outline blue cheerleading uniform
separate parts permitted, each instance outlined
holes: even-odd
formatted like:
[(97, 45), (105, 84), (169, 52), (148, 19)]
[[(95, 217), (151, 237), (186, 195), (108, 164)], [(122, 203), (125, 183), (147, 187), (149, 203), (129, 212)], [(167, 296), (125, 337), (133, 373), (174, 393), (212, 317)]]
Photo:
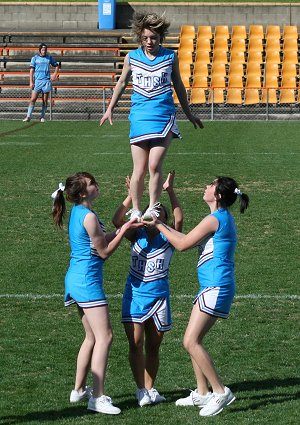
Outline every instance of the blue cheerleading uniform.
[(30, 68), (34, 68), (34, 74), (35, 84), (33, 90), (37, 93), (47, 93), (51, 91), (52, 85), (50, 74), (50, 64), (54, 67), (58, 67), (58, 64), (52, 56), (48, 55), (43, 57), (38, 54), (31, 58)]
[(158, 233), (150, 242), (149, 236), (146, 230), (142, 228), (137, 230), (137, 237), (131, 248), (131, 263), (130, 270), (124, 290), (122, 308), (122, 322), (131, 322), (142, 323), (152, 317), (156, 326), (159, 331), (168, 331), (171, 327), (170, 294), (168, 278), (169, 268), (172, 256), (174, 252), (174, 248), (167, 240), (162, 233)]
[[(104, 261), (99, 255), (97, 251), (94, 247), (90, 238), (83, 224), (86, 215), (92, 211), (83, 205), (74, 205), (71, 211), (69, 222), (69, 239), (71, 250), (71, 258), (69, 268), (65, 278), (65, 307), (77, 302), (80, 307), (85, 307), (85, 308), (103, 305), (108, 305), (103, 288), (103, 269)], [(103, 223), (99, 220), (100, 225), (103, 231), (105, 231)]]
[(148, 58), (141, 47), (133, 51), (129, 52), (128, 56), (132, 74), (132, 80), (133, 90), (131, 111), (129, 116), (130, 124), (130, 143), (136, 143), (153, 139), (164, 139), (171, 130), (175, 137), (181, 137), (176, 124), (176, 110), (172, 96), (171, 77), (175, 53), (174, 51), (160, 46), (157, 56), (152, 60)]
[(208, 236), (199, 246), (199, 257), (197, 266), (198, 278), (200, 286), (200, 290), (194, 302), (198, 300), (200, 310), (217, 317), (226, 318), (228, 317), (235, 291), (234, 257), (237, 240), (236, 228), (234, 219), (228, 209), (222, 208), (211, 214), (218, 220), (219, 224), (217, 231), (212, 235)]

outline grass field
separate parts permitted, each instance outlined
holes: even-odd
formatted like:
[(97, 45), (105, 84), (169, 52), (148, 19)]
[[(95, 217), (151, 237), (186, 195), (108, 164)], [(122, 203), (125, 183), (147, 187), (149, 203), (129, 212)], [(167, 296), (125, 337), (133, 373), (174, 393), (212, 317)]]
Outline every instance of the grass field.
[(1, 247), (0, 291), (1, 313), (0, 338), (0, 424), (50, 424), (69, 425), (84, 424), (161, 425), (170, 424), (279, 425), (300, 423), (299, 402), (299, 229), (300, 147), (299, 142), (300, 122), (208, 122), (202, 132), (194, 130), (189, 123), (179, 123), (184, 139), (173, 143), (165, 161), (165, 171), (176, 169), (176, 189), (185, 213), (185, 231), (191, 229), (208, 211), (202, 200), (203, 186), (221, 173), (238, 179), (241, 188), (250, 196), (250, 207), (245, 215), (240, 216), (236, 205), (233, 209), (239, 231), (239, 243), (236, 258), (237, 294), (229, 320), (218, 322), (207, 338), (206, 345), (213, 357), (224, 381), (236, 395), (237, 401), (217, 417), (205, 419), (199, 417), (197, 408), (181, 408), (174, 405), (175, 400), (195, 387), (190, 360), (182, 347), (182, 338), (189, 315), (193, 298), (198, 289), (195, 269), (197, 252), (175, 253), (170, 274), (174, 330), (166, 334), (161, 351), (161, 365), (156, 386), (167, 398), (166, 404), (138, 409), (134, 398), (135, 388), (127, 360), (127, 345), (120, 319), (121, 295), (129, 264), (129, 245), (125, 240), (119, 249), (107, 262), (105, 268), (105, 290), (108, 295), (115, 338), (109, 361), (106, 390), (123, 412), (118, 418), (88, 413), (85, 404), (69, 405), (68, 398), (74, 383), (75, 361), (82, 334), (75, 307), (64, 309), (63, 304), (63, 282), (69, 259), (69, 251), (66, 230), (58, 232), (52, 224), (50, 195), (69, 174), (81, 170), (91, 171), (100, 183), (101, 196), (94, 206), (109, 229), (113, 229), (110, 220), (115, 209), (125, 196), (124, 177), (132, 171), (127, 122), (120, 122), (100, 128), (96, 122), (48, 122), (44, 124), (1, 121), (0, 131)]

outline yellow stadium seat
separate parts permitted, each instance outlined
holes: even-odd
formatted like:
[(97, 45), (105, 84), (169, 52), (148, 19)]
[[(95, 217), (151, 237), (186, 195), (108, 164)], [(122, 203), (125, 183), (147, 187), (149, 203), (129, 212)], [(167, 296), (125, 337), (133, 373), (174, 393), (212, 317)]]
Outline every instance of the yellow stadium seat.
[(245, 86), (249, 88), (260, 88), (261, 86), (261, 77), (256, 75), (248, 75), (250, 76), (246, 76), (246, 81)]
[(203, 88), (199, 88), (195, 87), (191, 89), (190, 104), (202, 104), (206, 103), (206, 90)]
[(283, 39), (286, 40), (286, 39), (291, 38), (297, 39), (298, 37), (298, 31), (297, 26), (293, 25), (285, 25), (283, 29)]
[(266, 32), (266, 39), (267, 41), (271, 39), (275, 39), (280, 40), (281, 38), (281, 33), (280, 26), (278, 25), (267, 25)]
[(196, 63), (201, 63), (210, 64), (211, 61), (210, 52), (206, 51), (203, 51), (197, 50), (195, 60), (195, 65), (196, 67)]
[(235, 51), (240, 51), (245, 52), (246, 50), (246, 43), (245, 39), (241, 38), (234, 38), (236, 39), (232, 40), (230, 50), (231, 53)]
[(271, 63), (273, 63), (280, 64), (281, 60), (280, 53), (279, 51), (269, 50), (271, 51), (266, 51), (266, 56), (265, 58), (266, 64)]
[(209, 100), (209, 103), (220, 104), (224, 103), (224, 90), (226, 86), (225, 82), (225, 78), (219, 75), (215, 76), (214, 75), (212, 79), (211, 80), (211, 85), (210, 85), (213, 90), (210, 90), (208, 102)]
[(278, 102), (278, 100), (277, 89), (267, 88), (263, 88), (262, 91), (261, 103), (267, 104), (265, 103), (272, 104), (277, 104)]
[(230, 56), (230, 64), (238, 63), (240, 64), (244, 64), (245, 62), (245, 56), (244, 52), (240, 52), (236, 51), (237, 52), (232, 52)]
[(294, 77), (284, 77), (281, 82), (281, 86), (280, 90), (279, 101), (280, 104), (287, 103), (295, 103), (296, 101), (296, 78)]
[(192, 64), (193, 62), (193, 53), (191, 51), (183, 50), (178, 50), (178, 55), (179, 63), (182, 62), (188, 63)]
[(183, 62), (179, 62), (179, 67), (181, 78), (183, 75), (187, 75), (190, 76), (191, 74), (191, 64), (189, 63)]
[(193, 79), (192, 88), (198, 87), (196, 88), (207, 88), (208, 86), (208, 81), (206, 76), (202, 76), (198, 75), (196, 77), (195, 75)]
[(278, 102), (278, 98), (277, 94), (278, 90), (278, 76), (274, 74), (268, 73), (266, 73), (264, 81), (264, 87), (262, 90), (262, 97), (261, 102), (264, 103), (275, 104)]
[(246, 88), (245, 91), (244, 100), (244, 104), (247, 105), (259, 104), (260, 102), (260, 89), (250, 88)]
[(283, 56), (282, 63), (289, 63), (298, 64), (298, 53), (297, 51), (287, 50), (289, 51), (284, 51)]
[(285, 88), (281, 88), (283, 89), (280, 89), (279, 100), (279, 104), (294, 104), (297, 100), (296, 94), (294, 89)]
[(217, 62), (222, 63), (228, 63), (228, 60), (227, 51), (219, 50), (217, 50), (213, 52), (212, 62), (215, 63)]
[(233, 104), (242, 105), (243, 101), (242, 97), (243, 95), (243, 89), (241, 88), (228, 88), (227, 90), (227, 94), (226, 103), (229, 104)]
[(227, 51), (228, 51), (228, 40), (227, 38), (222, 36), (217, 36), (219, 37), (215, 37), (213, 46), (213, 50), (214, 52), (218, 50)]
[(192, 38), (184, 37), (185, 38), (180, 38), (178, 50), (179, 49), (189, 50), (193, 52), (194, 50), (194, 42)]
[(192, 25), (182, 25), (180, 31), (180, 37), (182, 36), (189, 35), (195, 38), (196, 33), (195, 32), (195, 27)]
[(186, 88), (190, 88), (190, 76), (188, 75), (181, 75), (181, 78), (185, 88), (188, 89)]
[(250, 62), (247, 64), (246, 71), (246, 77), (248, 77), (250, 75), (261, 76), (261, 64), (258, 62)]
[(263, 53), (260, 51), (253, 50), (248, 52), (247, 61), (248, 63), (252, 62), (256, 62), (263, 63)]
[(223, 77), (227, 76), (226, 75), (226, 65), (225, 63), (217, 62), (213, 62), (212, 64), (211, 73), (211, 77), (219, 75)]
[(275, 76), (277, 79), (279, 75), (279, 67), (277, 63), (269, 62), (268, 61), (265, 65), (265, 79), (268, 76)]
[(252, 51), (256, 51), (263, 52), (264, 48), (263, 44), (263, 40), (259, 38), (252, 38), (249, 40), (248, 51), (248, 52)]
[(263, 25), (256, 25), (254, 24), (249, 26), (249, 32), (248, 37), (249, 39), (254, 38), (259, 38), (264, 39), (264, 32)]
[(194, 65), (193, 75), (194, 77), (199, 75), (207, 77), (208, 75), (208, 67), (206, 63), (200, 62), (195, 62)]
[(230, 37), (228, 25), (217, 25), (216, 27), (215, 25), (215, 30), (214, 34), (215, 38), (219, 36), (223, 36), (227, 38), (228, 40)]
[(298, 40), (293, 38), (288, 38), (284, 40), (283, 45), (283, 52), (290, 51), (298, 51)]
[(230, 63), (228, 74), (228, 77), (235, 75), (244, 76), (244, 67), (243, 63)]
[(199, 50), (205, 50), (210, 52), (212, 50), (211, 46), (211, 42), (209, 38), (205, 36), (206, 37), (203, 36), (199, 37), (198, 37), (196, 45), (196, 51)]
[(243, 83), (243, 77), (240, 75), (230, 75), (228, 79), (228, 87), (239, 88), (243, 88), (244, 84)]
[(281, 44), (280, 39), (274, 38), (270, 38), (266, 40), (265, 50), (268, 51), (268, 50), (272, 51), (271, 50), (280, 52), (281, 48)]
[(198, 26), (197, 32), (197, 36), (199, 37), (204, 36), (209, 38), (212, 39), (212, 30), (211, 26), (207, 25), (203, 26)]
[(234, 25), (232, 26), (231, 39), (232, 41), (237, 38), (240, 39), (240, 38), (247, 39), (247, 37), (246, 26), (242, 25)]
[(297, 76), (297, 68), (296, 64), (287, 62), (284, 62), (282, 65), (281, 72), (281, 76), (284, 80), (285, 77), (291, 77), (296, 78)]

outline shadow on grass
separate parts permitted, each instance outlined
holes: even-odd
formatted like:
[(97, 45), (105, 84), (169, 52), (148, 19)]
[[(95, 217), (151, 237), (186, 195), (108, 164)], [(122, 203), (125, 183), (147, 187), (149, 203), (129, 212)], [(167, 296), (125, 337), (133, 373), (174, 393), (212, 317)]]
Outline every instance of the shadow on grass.
[[(235, 383), (230, 384), (230, 387), (237, 397), (236, 402), (232, 408), (232, 413), (237, 412), (242, 412), (252, 410), (256, 410), (268, 404), (277, 404), (289, 401), (300, 399), (300, 392), (296, 390), (300, 385), (300, 378), (294, 378), (278, 379), (274, 379), (250, 381)], [(0, 417), (0, 425), (10, 425), (26, 423), (34, 421), (41, 423), (45, 421), (50, 422), (55, 422), (61, 419), (69, 419), (81, 417), (95, 413), (87, 411), (86, 406), (73, 406), (60, 410), (50, 410), (42, 412), (32, 412), (22, 415), (9, 415)], [(114, 402), (124, 413), (129, 410), (138, 408), (136, 401), (131, 394), (125, 395), (125, 400)], [(166, 405), (173, 404), (178, 398), (188, 396), (189, 394), (188, 390), (181, 390), (161, 392), (167, 399)], [(238, 407), (238, 401), (249, 401), (245, 407)], [(242, 394), (245, 392), (251, 392), (248, 394)], [(292, 392), (294, 387), (295, 391)]]

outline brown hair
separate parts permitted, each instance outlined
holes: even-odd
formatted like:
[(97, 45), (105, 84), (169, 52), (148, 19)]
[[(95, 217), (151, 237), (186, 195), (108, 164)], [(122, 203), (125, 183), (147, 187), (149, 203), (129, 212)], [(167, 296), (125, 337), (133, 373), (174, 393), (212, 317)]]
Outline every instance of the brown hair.
[(62, 190), (58, 190), (53, 205), (52, 214), (54, 222), (58, 227), (62, 228), (63, 224), (63, 219), (65, 215), (66, 209), (64, 194), (66, 191), (66, 199), (70, 202), (76, 204), (81, 204), (82, 200), (82, 195), (86, 194), (87, 185), (86, 178), (90, 179), (92, 183), (96, 182), (94, 176), (87, 172), (79, 172), (67, 178), (66, 181), (64, 192)]
[(133, 15), (132, 26), (131, 24), (132, 29), (132, 33), (134, 36), (137, 42), (141, 44), (141, 38), (142, 32), (147, 29), (160, 35), (160, 42), (163, 42), (167, 34), (170, 23), (166, 20), (164, 16), (160, 16), (154, 13), (137, 12)]

